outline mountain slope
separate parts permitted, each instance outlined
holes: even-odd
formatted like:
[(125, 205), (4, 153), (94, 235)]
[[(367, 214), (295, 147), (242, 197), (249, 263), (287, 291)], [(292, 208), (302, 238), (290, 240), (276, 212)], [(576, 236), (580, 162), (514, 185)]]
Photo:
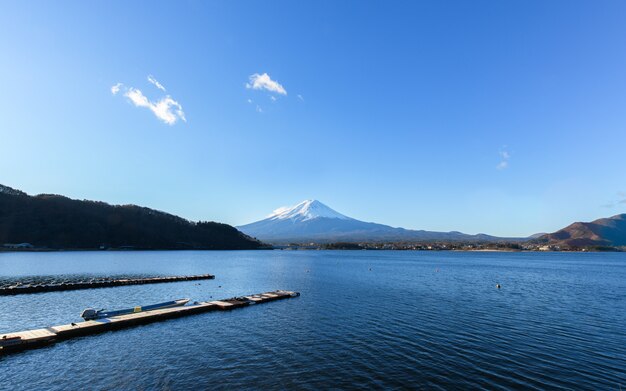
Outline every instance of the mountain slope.
[(362, 242), (371, 241), (375, 242), (408, 241), (497, 241), (502, 239), (483, 234), (475, 235), (469, 235), (458, 232), (437, 232), (396, 228), (381, 224), (360, 221), (340, 214), (317, 200), (306, 200), (292, 207), (284, 207), (276, 210), (265, 219), (249, 224), (237, 227), (243, 232), (260, 240), (278, 244), (293, 242)]
[(327, 206), (316, 200), (306, 200), (292, 207), (282, 207), (274, 211), (267, 219), (270, 220), (284, 220), (289, 219), (295, 222), (311, 220), (317, 218), (326, 218), (342, 220), (354, 220), (333, 210)]
[(538, 240), (539, 241), (551, 244), (572, 247), (597, 246), (626, 246), (626, 214), (622, 214), (607, 218), (603, 218), (590, 222), (576, 222), (560, 230), (553, 233), (541, 236)]
[(29, 196), (22, 192), (0, 185), (0, 246), (5, 243), (30, 243), (38, 247), (74, 249), (89, 249), (98, 248), (102, 245), (117, 248), (126, 246), (141, 249), (250, 249), (262, 247), (261, 243), (248, 237), (229, 225), (212, 222), (192, 222), (176, 216), (155, 210), (133, 205), (115, 206), (101, 202), (73, 200), (59, 195), (47, 195)]

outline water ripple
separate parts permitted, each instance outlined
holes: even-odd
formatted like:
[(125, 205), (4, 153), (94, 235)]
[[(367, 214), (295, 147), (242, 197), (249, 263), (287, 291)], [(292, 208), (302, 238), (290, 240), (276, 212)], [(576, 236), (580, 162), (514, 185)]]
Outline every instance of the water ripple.
[(217, 280), (44, 294), (37, 296), (37, 302), (27, 297), (0, 297), (0, 332), (39, 327), (76, 320), (81, 309), (88, 306), (115, 307), (156, 302), (177, 297), (197, 299), (217, 298), (276, 289), (301, 290), (302, 297), (228, 312), (210, 313), (62, 342), (49, 347), (0, 358), (0, 382), (16, 390), (64, 389), (71, 378), (73, 388), (107, 389), (408, 389), (492, 389), (496, 390), (535, 389), (626, 389), (626, 254), (504, 254), (361, 251), (251, 252), (197, 252), (6, 254), (0, 255), (0, 284), (55, 282), (78, 279), (214, 273)]

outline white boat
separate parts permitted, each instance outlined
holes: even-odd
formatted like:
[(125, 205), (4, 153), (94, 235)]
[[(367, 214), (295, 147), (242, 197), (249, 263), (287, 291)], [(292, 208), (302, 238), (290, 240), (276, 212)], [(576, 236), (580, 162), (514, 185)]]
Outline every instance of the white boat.
[(188, 303), (190, 299), (179, 299), (175, 300), (146, 306), (138, 306), (131, 308), (119, 310), (107, 311), (105, 309), (97, 310), (93, 308), (86, 308), (80, 316), (86, 320), (91, 320), (135, 313), (168, 308), (183, 306)]

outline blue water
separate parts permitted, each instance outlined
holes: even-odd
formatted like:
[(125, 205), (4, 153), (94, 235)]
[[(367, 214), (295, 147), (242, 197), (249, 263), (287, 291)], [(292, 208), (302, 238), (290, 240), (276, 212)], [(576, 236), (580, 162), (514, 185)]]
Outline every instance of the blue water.
[(0, 253), (0, 279), (8, 281), (48, 279), (52, 276), (74, 277), (119, 275), (216, 274), (215, 280), (0, 297), (0, 333), (75, 322), (82, 309), (88, 306), (114, 308), (154, 303), (182, 297), (198, 300), (216, 299), (280, 289), (301, 291), (301, 297), (225, 312), (213, 312), (61, 342), (48, 347), (0, 357), (0, 388), (19, 390), (46, 389), (326, 389), (330, 388), (515, 389), (626, 389), (626, 253), (492, 253), (351, 251), (292, 251), (184, 252), (110, 252)]

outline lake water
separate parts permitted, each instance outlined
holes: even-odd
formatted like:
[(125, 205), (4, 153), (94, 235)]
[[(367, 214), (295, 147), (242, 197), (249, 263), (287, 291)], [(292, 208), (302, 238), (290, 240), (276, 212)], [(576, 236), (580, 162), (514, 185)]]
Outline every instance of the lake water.
[(626, 253), (498, 253), (350, 251), (237, 251), (231, 252), (183, 251), (179, 252), (100, 252), (0, 253), (0, 282), (94, 277), (214, 273), (217, 279), (211, 280), (0, 297), (0, 333), (51, 326), (80, 320), (79, 315), (85, 307), (121, 308), (185, 297), (202, 301), (281, 289), (301, 291), (301, 297), (225, 312), (213, 312), (65, 341), (40, 349), (0, 357), (0, 388), (19, 390), (48, 389), (326, 389), (330, 388), (515, 389), (548, 389), (552, 388), (626, 390)]

